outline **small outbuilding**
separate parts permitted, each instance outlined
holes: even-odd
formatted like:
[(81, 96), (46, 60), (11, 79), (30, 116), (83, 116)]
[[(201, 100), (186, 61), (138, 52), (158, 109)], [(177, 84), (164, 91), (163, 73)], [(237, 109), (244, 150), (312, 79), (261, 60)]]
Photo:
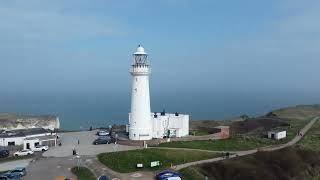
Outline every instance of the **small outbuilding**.
[(274, 139), (279, 140), (285, 138), (286, 138), (286, 130), (271, 130), (273, 131), (269, 131), (268, 134), (268, 138), (270, 139)]
[(222, 139), (226, 139), (230, 137), (230, 127), (228, 126), (216, 126), (218, 127), (214, 127), (210, 132), (210, 133), (215, 134), (215, 135), (220, 137)]

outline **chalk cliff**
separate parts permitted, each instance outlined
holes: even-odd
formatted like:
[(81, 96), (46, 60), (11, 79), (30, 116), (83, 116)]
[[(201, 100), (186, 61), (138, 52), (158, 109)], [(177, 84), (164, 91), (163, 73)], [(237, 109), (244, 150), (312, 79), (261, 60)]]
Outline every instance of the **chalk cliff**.
[(59, 118), (55, 116), (51, 115), (43, 115), (39, 116), (29, 115), (20, 115), (9, 113), (0, 113), (0, 130), (12, 130), (16, 129), (37, 128), (42, 128), (54, 130), (55, 129), (59, 129), (60, 125)]

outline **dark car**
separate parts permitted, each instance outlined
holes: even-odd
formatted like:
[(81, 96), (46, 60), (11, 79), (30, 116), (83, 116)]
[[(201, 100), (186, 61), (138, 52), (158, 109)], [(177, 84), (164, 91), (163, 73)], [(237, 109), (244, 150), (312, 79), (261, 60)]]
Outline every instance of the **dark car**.
[(104, 138), (99, 138), (95, 140), (94, 140), (93, 144), (95, 145), (102, 144), (108, 144), (114, 142), (111, 137), (107, 136), (102, 137)]
[(20, 168), (16, 168), (12, 170), (5, 173), (4, 175), (8, 177), (13, 179), (16, 178), (24, 176), (27, 174), (26, 169), (27, 168), (22, 167)]
[(103, 175), (101, 176), (100, 176), (98, 180), (109, 180), (109, 178), (107, 176)]
[(22, 180), (19, 178), (10, 178), (6, 176), (0, 175), (0, 180)]
[(159, 180), (172, 180), (170, 179), (174, 180), (183, 179), (180, 177), (182, 177), (180, 173), (174, 171), (166, 170), (161, 172), (156, 176), (156, 179)]
[(7, 150), (0, 150), (0, 158), (8, 157), (9, 155), (9, 151)]

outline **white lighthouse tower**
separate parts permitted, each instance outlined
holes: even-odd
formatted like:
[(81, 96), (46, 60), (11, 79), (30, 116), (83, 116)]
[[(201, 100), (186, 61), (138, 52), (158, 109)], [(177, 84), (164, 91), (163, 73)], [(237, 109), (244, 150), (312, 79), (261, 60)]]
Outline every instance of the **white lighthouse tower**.
[(134, 140), (148, 140), (152, 139), (152, 132), (153, 126), (151, 118), (150, 102), (149, 85), (149, 77), (150, 71), (149, 67), (148, 56), (143, 47), (139, 45), (136, 51), (133, 55), (133, 63), (130, 72), (133, 77), (132, 86), (131, 112), (129, 115), (129, 139)]

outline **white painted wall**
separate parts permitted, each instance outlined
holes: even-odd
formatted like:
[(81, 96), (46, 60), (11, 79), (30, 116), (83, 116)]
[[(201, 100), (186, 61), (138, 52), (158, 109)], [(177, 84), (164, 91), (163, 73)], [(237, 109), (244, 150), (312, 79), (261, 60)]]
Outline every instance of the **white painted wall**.
[(162, 116), (158, 112), (156, 118), (154, 117), (154, 113), (152, 113), (152, 118), (151, 116), (153, 123), (153, 138), (163, 138), (163, 136), (167, 135), (168, 130), (172, 131), (176, 131), (176, 137), (181, 137), (189, 135), (189, 115), (181, 114), (178, 115), (180, 116), (175, 116), (175, 114), (170, 114), (166, 113), (166, 115)]
[(29, 146), (32, 151), (35, 147), (35, 143), (39, 143), (40, 145), (40, 140), (38, 139), (31, 139), (29, 140), (24, 140), (23, 145), (23, 149), (27, 149), (27, 143), (29, 143)]
[(272, 138), (272, 134), (274, 134), (274, 139), (278, 139), (276, 140), (282, 139), (286, 137), (286, 131), (276, 132), (269, 131), (268, 134), (268, 138), (272, 139), (270, 138)]
[[(152, 122), (150, 116), (151, 111), (150, 108), (149, 80), (149, 65), (141, 65), (133, 64), (131, 71), (131, 75), (133, 76), (132, 80), (131, 113), (129, 113), (129, 139), (134, 140), (148, 140), (152, 139)], [(141, 53), (146, 54), (142, 47), (143, 53), (139, 47), (136, 53)]]
[[(24, 144), (24, 140), (27, 138), (31, 138), (45, 136), (51, 135), (51, 133), (44, 133), (42, 134), (38, 134), (30, 135), (22, 137), (14, 137), (0, 138), (0, 146), (8, 146), (8, 142), (13, 142), (14, 140), (15, 144), (16, 145), (22, 145)], [(56, 135), (56, 133), (52, 133), (52, 135)]]
[(0, 146), (8, 146), (8, 142), (15, 142), (15, 145), (22, 145), (23, 143), (23, 139), (24, 141), (25, 137), (10, 137), (6, 138), (0, 138)]

